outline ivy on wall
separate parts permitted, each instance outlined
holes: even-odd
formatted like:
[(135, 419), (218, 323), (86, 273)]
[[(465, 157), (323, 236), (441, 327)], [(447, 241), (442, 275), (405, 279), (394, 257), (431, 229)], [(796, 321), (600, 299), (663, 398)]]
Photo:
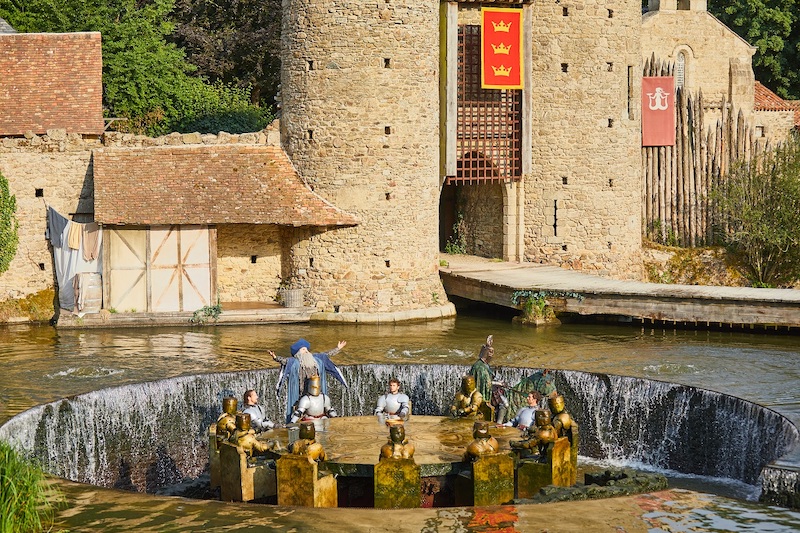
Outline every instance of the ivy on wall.
[(16, 254), (18, 245), (18, 221), (16, 217), (16, 199), (14, 195), (10, 194), (8, 181), (0, 172), (0, 273), (7, 271), (13, 258)]

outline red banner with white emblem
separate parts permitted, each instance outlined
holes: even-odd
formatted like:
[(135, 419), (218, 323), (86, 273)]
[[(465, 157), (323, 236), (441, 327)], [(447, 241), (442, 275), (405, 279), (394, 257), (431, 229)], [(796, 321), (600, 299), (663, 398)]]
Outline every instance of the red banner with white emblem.
[(481, 27), (481, 88), (496, 89), (523, 89), (522, 64), (522, 13), (521, 9), (499, 8), (482, 8), (481, 13), (482, 20)]
[(671, 146), (675, 145), (676, 126), (674, 77), (642, 77), (642, 146)]

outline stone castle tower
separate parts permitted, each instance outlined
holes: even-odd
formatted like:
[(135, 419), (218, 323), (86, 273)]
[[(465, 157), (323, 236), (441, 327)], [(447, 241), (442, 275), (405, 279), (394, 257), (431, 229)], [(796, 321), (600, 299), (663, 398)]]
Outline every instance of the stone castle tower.
[(366, 3), (335, 0), (324, 4), (307, 0), (288, 0), (283, 3), (281, 111), (282, 144), (305, 182), (318, 194), (360, 219), (358, 226), (327, 231), (295, 230), (291, 245), (288, 277), (306, 289), (306, 293), (322, 311), (374, 313), (421, 310), (452, 313), (438, 275), (439, 121), (438, 3), (430, 0)]
[(290, 246), (290, 271), (283, 274), (304, 286), (319, 308), (341, 312), (379, 312), (437, 307), (444, 294), (438, 279), (438, 254), (458, 221), (466, 235), (460, 236), (465, 253), (558, 265), (623, 278), (641, 277), (640, 39), (641, 7), (638, 2), (559, 2), (547, 4), (494, 2), (487, 5), (522, 9), (524, 16), (525, 88), (519, 91), (514, 136), (521, 139), (516, 172), (468, 180), (466, 168), (477, 163), (496, 169), (502, 166), (488, 150), (477, 156), (464, 147), (463, 117), (474, 103), (463, 100), (464, 42), (480, 23), (480, 3), (422, 1), (363, 4), (339, 0), (323, 5), (307, 0), (289, 0), (283, 4), (281, 118), (282, 144), (302, 177), (315, 192), (359, 218), (361, 224), (350, 228), (313, 232), (297, 230)]

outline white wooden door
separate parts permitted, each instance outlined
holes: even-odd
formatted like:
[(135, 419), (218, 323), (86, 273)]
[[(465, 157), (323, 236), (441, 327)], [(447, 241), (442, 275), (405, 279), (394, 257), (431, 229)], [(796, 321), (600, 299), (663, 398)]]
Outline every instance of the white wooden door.
[(161, 226), (137, 230), (125, 229), (111, 230), (109, 277), (110, 288), (109, 305), (121, 312), (141, 311), (162, 312), (194, 311), (211, 303), (211, 271), (209, 239), (209, 229), (204, 226)]

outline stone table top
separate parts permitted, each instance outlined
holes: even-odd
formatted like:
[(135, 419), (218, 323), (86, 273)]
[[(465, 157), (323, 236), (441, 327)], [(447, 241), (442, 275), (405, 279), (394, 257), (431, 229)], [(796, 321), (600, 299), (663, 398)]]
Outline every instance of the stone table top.
[[(389, 441), (389, 430), (381, 416), (358, 416), (323, 419), (316, 421), (316, 439), (324, 448), (328, 457), (326, 464), (327, 468), (341, 475), (358, 476), (372, 476), (373, 468), (378, 462), (381, 447)], [(463, 456), (467, 446), (473, 439), (472, 433), (475, 420), (471, 418), (456, 419), (449, 417), (412, 415), (404, 424), (406, 436), (415, 447), (414, 460), (422, 468), (422, 475), (444, 475), (455, 473), (463, 467)], [(501, 451), (510, 452), (510, 440), (521, 439), (521, 431), (516, 428), (490, 425), (490, 434), (498, 440)], [(288, 448), (288, 428), (280, 428), (260, 434), (259, 438), (277, 440), (284, 448)]]

